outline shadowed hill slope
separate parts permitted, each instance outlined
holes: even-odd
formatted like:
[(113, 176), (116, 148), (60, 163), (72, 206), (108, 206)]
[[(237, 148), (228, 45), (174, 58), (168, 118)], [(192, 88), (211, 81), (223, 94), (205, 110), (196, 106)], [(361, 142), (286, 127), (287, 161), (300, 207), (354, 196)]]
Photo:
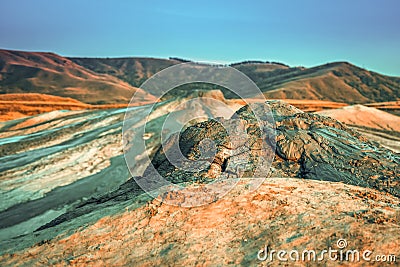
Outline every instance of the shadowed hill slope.
[(68, 58), (72, 61), (96, 73), (107, 74), (114, 76), (136, 87), (138, 87), (151, 76), (160, 71), (171, 66), (182, 62), (175, 60), (164, 59), (148, 58), (142, 58), (129, 57), (125, 58)]
[[(251, 78), (265, 94), (266, 97), (276, 99), (295, 99), (322, 100), (338, 102), (344, 102), (350, 104), (396, 101), (400, 98), (400, 77), (390, 77), (363, 69), (346, 62), (335, 62), (311, 68), (297, 67), (291, 67), (278, 63), (254, 63), (250, 61), (231, 65)], [(169, 60), (146, 58), (118, 58), (114, 59), (78, 58), (71, 58), (71, 60), (91, 70), (101, 73), (107, 73), (115, 76), (135, 86), (138, 86), (156, 72), (165, 68), (182, 62), (175, 60)], [(225, 94), (226, 97), (232, 97), (231, 95)]]

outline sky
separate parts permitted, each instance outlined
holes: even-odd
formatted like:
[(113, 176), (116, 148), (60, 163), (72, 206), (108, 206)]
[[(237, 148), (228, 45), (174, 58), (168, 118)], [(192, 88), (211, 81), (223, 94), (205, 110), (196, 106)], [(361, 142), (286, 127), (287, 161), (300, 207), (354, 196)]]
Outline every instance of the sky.
[(0, 0), (0, 48), (33, 51), (50, 51), (65, 56), (94, 57), (113, 57), (134, 56), (157, 57), (163, 58), (174, 57), (218, 63), (228, 63), (250, 60), (276, 61), (295, 66), (309, 67), (333, 61), (347, 61), (367, 69), (394, 76), (400, 76), (400, 0), (322, 0), (228, 1), (180, 1), (78, 0)]

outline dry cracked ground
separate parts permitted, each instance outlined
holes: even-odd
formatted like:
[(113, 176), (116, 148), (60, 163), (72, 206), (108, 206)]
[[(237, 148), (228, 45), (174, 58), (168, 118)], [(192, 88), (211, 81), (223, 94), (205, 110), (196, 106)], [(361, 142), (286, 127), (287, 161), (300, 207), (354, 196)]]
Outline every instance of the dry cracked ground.
[[(93, 111), (57, 111), (36, 116), (2, 123), (0, 137), (0, 191), (0, 266), (74, 265), (79, 266), (204, 266), (267, 266), (271, 265), (304, 266), (362, 266), (381, 265), (376, 256), (384, 256), (388, 259), (396, 258), (398, 262), (385, 262), (394, 266), (400, 261), (400, 157), (396, 150), (378, 139), (372, 139), (353, 125), (348, 126), (332, 118), (304, 112), (280, 101), (271, 101), (242, 107), (224, 100), (219, 94), (219, 99), (237, 111), (222, 118), (200, 122), (192, 121), (178, 136), (170, 130), (165, 151), (159, 149), (160, 139), (156, 132), (157, 127), (149, 127), (145, 137), (153, 167), (171, 182), (185, 185), (184, 189), (171, 191), (167, 188), (153, 188), (154, 200), (135, 183), (152, 176), (154, 168), (142, 166), (144, 176), (131, 178), (124, 160), (121, 139), (124, 109)], [(292, 251), (338, 249), (338, 239), (345, 239), (348, 245), (341, 250), (371, 251), (370, 260), (350, 261), (309, 259), (284, 262), (277, 259), (261, 261), (256, 256), (267, 245), (269, 249)], [(205, 184), (214, 183), (214, 187), (222, 186), (227, 181), (236, 181), (236, 185), (223, 198), (213, 197), (208, 205), (189, 207), (192, 200), (185, 197), (185, 190), (203, 190)], [(177, 122), (187, 122), (181, 99), (158, 103), (148, 125), (164, 124), (166, 114), (173, 114)], [(182, 149), (182, 154), (189, 159), (198, 161), (206, 167), (195, 173), (178, 169), (167, 160), (168, 148), (173, 147), (175, 141)], [(249, 139), (232, 141), (222, 127), (227, 126), (247, 132)], [(249, 179), (238, 179), (239, 175), (262, 174), (265, 179), (255, 191)], [(131, 112), (135, 115), (131, 127), (141, 127), (145, 106), (132, 108)], [(364, 125), (362, 129), (387, 141), (395, 134), (384, 129), (371, 130)], [(275, 129), (274, 139), (267, 142), (267, 149), (259, 149), (267, 138), (260, 129)], [(204, 106), (196, 110), (198, 117), (203, 117), (214, 109), (206, 100)], [(206, 139), (213, 141), (214, 157), (203, 154)], [(272, 160), (267, 172), (257, 172), (259, 164), (268, 164), (259, 159)], [(274, 119), (266, 118), (259, 121), (254, 119), (254, 109), (260, 114), (272, 114)], [(242, 168), (237, 168), (244, 159), (248, 163)]]

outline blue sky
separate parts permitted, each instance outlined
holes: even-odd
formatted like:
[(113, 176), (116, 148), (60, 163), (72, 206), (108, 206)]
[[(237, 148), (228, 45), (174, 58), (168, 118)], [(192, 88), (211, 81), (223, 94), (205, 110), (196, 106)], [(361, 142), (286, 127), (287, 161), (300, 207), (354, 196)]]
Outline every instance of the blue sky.
[(0, 48), (35, 51), (51, 51), (66, 56), (109, 57), (131, 56), (168, 57), (173, 56), (202, 61), (219, 62), (235, 62), (243, 60), (261, 60), (278, 61), (295, 66), (303, 65), (307, 67), (334, 61), (349, 61), (359, 66), (386, 74), (400, 76), (400, 15), (400, 1), (392, 0), (364, 0), (248, 1), (171, 1), (68, 0), (63, 1), (39, 0), (0, 0)]

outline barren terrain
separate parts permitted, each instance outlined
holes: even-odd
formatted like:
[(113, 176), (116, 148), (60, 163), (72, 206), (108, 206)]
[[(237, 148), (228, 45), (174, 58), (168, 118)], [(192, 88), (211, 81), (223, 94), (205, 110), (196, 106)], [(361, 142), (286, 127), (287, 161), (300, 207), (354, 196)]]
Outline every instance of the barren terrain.
[[(394, 267), (400, 260), (400, 123), (400, 78), (381, 75), (344, 62), (330, 63), (312, 68), (292, 67), (276, 62), (243, 62), (230, 65), (246, 74), (257, 84), (267, 99), (257, 98), (236, 99), (225, 89), (201, 84), (180, 87), (161, 100), (138, 87), (155, 72), (185, 61), (181, 59), (127, 58), (66, 58), (54, 54), (0, 50), (0, 266), (155, 266), (226, 266), (379, 266), (376, 255), (395, 257)], [(313, 260), (281, 262), (276, 258), (272, 261), (260, 261), (256, 255), (267, 246), (271, 249), (291, 251), (337, 249), (340, 238), (348, 242), (343, 250), (372, 250), (371, 260), (349, 261)], [(177, 146), (187, 161), (172, 162), (170, 157)], [(138, 93), (137, 102), (128, 104), (134, 92)], [(157, 174), (165, 178), (166, 183), (157, 183)], [(145, 193), (142, 185), (150, 185)]]
[[(351, 248), (361, 250), (372, 249), (375, 254), (399, 256), (399, 231), (400, 219), (398, 155), (374, 143), (336, 120), (303, 112), (283, 102), (271, 101), (279, 131), (277, 135), (277, 152), (269, 175), (256, 191), (249, 190), (248, 181), (244, 178), (227, 195), (211, 204), (194, 208), (184, 208), (186, 199), (175, 193), (168, 195), (168, 202), (179, 206), (162, 203), (143, 192), (130, 175), (124, 161), (120, 144), (122, 121), (125, 109), (78, 111), (56, 111), (14, 121), (3, 122), (1, 130), (1, 181), (2, 198), (0, 230), (1, 250), (0, 262), (2, 266), (19, 265), (137, 265), (263, 265), (257, 258), (257, 252), (266, 245), (279, 249), (297, 249), (301, 251), (307, 248), (322, 250), (330, 246), (335, 248), (338, 239), (345, 238)], [(188, 121), (183, 117), (194, 115), (181, 112), (182, 100), (161, 102), (157, 107), (150, 125), (162, 124), (164, 115), (172, 112), (176, 121)], [(149, 154), (161, 144), (150, 126), (148, 134)], [(207, 97), (202, 108), (196, 111), (200, 117), (213, 106)], [(242, 106), (215, 93), (211, 93), (237, 110)], [(186, 183), (197, 177), (192, 175), (172, 172), (171, 177), (183, 177)], [(143, 107), (131, 107), (138, 119), (147, 108)], [(221, 139), (217, 127), (211, 127), (209, 135)], [(363, 266), (378, 265), (378, 262), (360, 262), (356, 265)], [(245, 108), (237, 114), (248, 119)], [(167, 196), (165, 190), (160, 188), (160, 199)], [(194, 125), (187, 128), (188, 133), (199, 126)], [(326, 266), (334, 266), (335, 262), (325, 261)], [(132, 127), (137, 127), (142, 123), (139, 119)]]

